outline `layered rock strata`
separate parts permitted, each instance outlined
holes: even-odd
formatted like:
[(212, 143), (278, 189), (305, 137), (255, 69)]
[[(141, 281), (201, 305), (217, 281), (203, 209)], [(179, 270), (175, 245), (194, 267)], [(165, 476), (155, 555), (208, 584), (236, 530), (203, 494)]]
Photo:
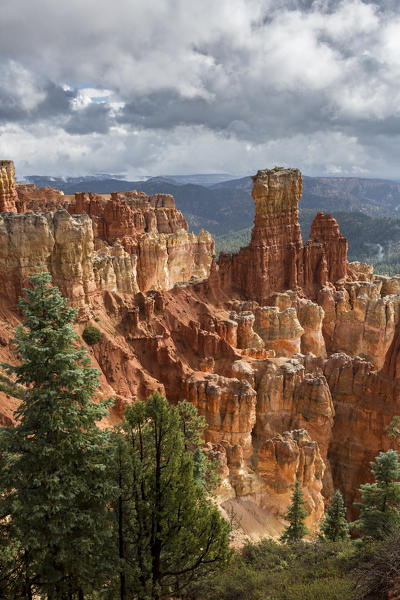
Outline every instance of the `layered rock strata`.
[(298, 204), (302, 191), (302, 179), (300, 170), (278, 168), (271, 170), (259, 171), (253, 178), (253, 186), (252, 195), (255, 202), (255, 217), (250, 244), (234, 255), (220, 254), (219, 267), (222, 288), (229, 290), (238, 290), (247, 297), (257, 300), (262, 304), (267, 304), (274, 292), (302, 288), (309, 294), (314, 295), (318, 289), (329, 282), (336, 284), (346, 278), (348, 269), (347, 254), (347, 241), (341, 234), (336, 221), (331, 215), (318, 214), (313, 221), (309, 238), (304, 249), (298, 219)]
[(7, 160), (0, 160), (0, 212), (9, 211), (17, 212), (18, 198), (14, 181), (15, 173), (14, 162)]
[[(170, 195), (147, 196), (137, 192), (107, 195), (78, 194), (73, 197), (24, 185), (13, 187), (13, 169), (8, 162), (1, 170), (3, 212), (0, 216), (0, 361), (14, 361), (12, 335), (20, 316), (15, 303), (35, 266), (44, 266), (73, 305), (79, 307), (78, 333), (89, 323), (102, 329), (102, 340), (88, 351), (101, 376), (102, 393), (116, 397), (109, 421), (120, 420), (126, 405), (156, 390), (166, 393), (171, 402), (189, 399), (209, 423), (205, 435), (206, 451), (220, 460), (221, 478), (220, 499), (227, 512), (231, 507), (243, 519), (245, 534), (255, 537), (282, 531), (281, 513), (286, 508), (295, 479), (302, 481), (310, 527), (315, 532), (323, 511), (324, 495), (328, 497), (336, 486), (343, 491), (349, 508), (359, 484), (369, 479), (369, 461), (390, 443), (385, 430), (393, 415), (400, 413), (400, 277), (374, 277), (369, 266), (347, 263), (347, 244), (332, 216), (319, 214), (315, 217), (307, 243), (303, 246), (297, 219), (302, 177), (297, 169), (260, 170), (254, 178), (255, 222), (251, 242), (236, 255), (221, 255), (218, 262), (212, 260), (213, 241), (205, 231), (197, 237), (187, 232), (187, 224)], [(9, 423), (18, 400), (3, 393), (0, 385), (0, 422)]]
[(73, 216), (86, 213), (91, 218), (95, 247), (103, 255), (113, 256), (114, 260), (108, 259), (109, 264), (116, 263), (115, 259), (120, 253), (121, 245), (131, 260), (125, 262), (125, 270), (130, 261), (133, 270), (130, 276), (123, 276), (135, 280), (134, 284), (119, 286), (113, 283), (113, 275), (109, 276), (105, 257), (96, 261), (102, 275), (97, 267), (97, 280), (101, 289), (108, 289), (124, 291), (137, 291), (136, 286), (143, 291), (150, 289), (171, 289), (175, 284), (189, 281), (193, 278), (204, 279), (208, 277), (214, 251), (214, 241), (208, 232), (203, 231), (197, 236), (188, 232), (188, 225), (182, 213), (176, 209), (173, 196), (166, 194), (157, 194), (149, 196), (142, 192), (133, 191), (120, 194), (105, 195), (78, 193), (73, 196), (65, 196), (62, 192), (48, 188), (37, 188), (32, 184), (14, 184), (14, 169), (12, 161), (4, 161), (5, 166), (0, 173), (0, 194), (3, 185), (4, 191), (3, 210), (22, 213), (29, 212), (40, 213), (62, 209), (66, 210)]

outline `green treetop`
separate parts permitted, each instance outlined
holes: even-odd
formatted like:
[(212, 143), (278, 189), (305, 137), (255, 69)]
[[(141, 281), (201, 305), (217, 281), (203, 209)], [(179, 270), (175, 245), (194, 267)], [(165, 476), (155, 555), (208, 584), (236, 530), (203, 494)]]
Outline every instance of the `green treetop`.
[(331, 504), (325, 513), (324, 519), (321, 525), (321, 531), (325, 539), (333, 541), (345, 540), (349, 538), (349, 525), (346, 519), (346, 510), (344, 504), (343, 497), (340, 491), (337, 489), (331, 500)]
[(27, 391), (16, 413), (17, 425), (0, 429), (0, 450), (3, 466), (0, 476), (0, 507), (2, 540), (9, 540), (9, 548), (16, 548), (15, 564), (19, 565), (23, 577), (19, 579), (22, 597), (31, 598), (38, 594), (51, 600), (83, 598), (85, 593), (102, 584), (111, 566), (107, 551), (111, 530), (107, 504), (113, 489), (107, 470), (109, 451), (109, 435), (95, 424), (106, 414), (105, 403), (94, 403), (93, 398), (98, 388), (98, 371), (90, 367), (90, 361), (84, 348), (77, 345), (77, 337), (72, 326), (76, 311), (68, 306), (57, 287), (52, 286), (50, 274), (42, 272), (31, 277), (32, 289), (25, 290), (26, 298), (19, 301), (24, 317), (22, 325), (17, 328), (14, 343), (21, 362), (18, 366), (3, 365)]
[(282, 516), (285, 520), (289, 522), (289, 525), (285, 527), (284, 531), (280, 537), (281, 541), (289, 543), (299, 541), (303, 539), (303, 537), (309, 533), (309, 531), (304, 522), (307, 515), (307, 513), (304, 507), (305, 503), (303, 493), (299, 482), (297, 479), (293, 489), (293, 493), (291, 499), (291, 503), (288, 507), (286, 512)]
[(302, 488), (301, 490), (300, 481), (296, 480), (293, 489), (292, 500), (286, 511), (281, 517), (290, 523), (285, 528), (280, 538), (282, 542), (297, 542), (303, 539), (304, 536), (310, 533), (304, 522), (307, 515), (307, 511), (304, 507), (305, 503)]
[(400, 522), (400, 483), (398, 480), (400, 476), (399, 459), (397, 451), (393, 450), (389, 450), (386, 452), (382, 452), (375, 458), (376, 462), (371, 462), (372, 472), (375, 478), (375, 483), (367, 483), (360, 486), (361, 502), (354, 503), (360, 510), (360, 518), (353, 524), (367, 537), (377, 539), (381, 539), (391, 532)]

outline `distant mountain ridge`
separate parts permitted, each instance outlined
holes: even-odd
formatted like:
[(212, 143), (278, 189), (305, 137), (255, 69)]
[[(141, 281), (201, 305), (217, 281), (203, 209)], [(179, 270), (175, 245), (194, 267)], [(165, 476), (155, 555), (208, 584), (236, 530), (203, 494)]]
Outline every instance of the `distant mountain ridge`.
[[(214, 182), (211, 179), (227, 176), (223, 174), (201, 174), (185, 176), (162, 176), (152, 177), (144, 181), (129, 181), (105, 175), (80, 178), (62, 178), (39, 176), (32, 176), (27, 179), (39, 187), (44, 186), (56, 187), (68, 194), (91, 191), (97, 193), (123, 192), (133, 189), (151, 194), (158, 193), (170, 193), (175, 197), (176, 205), (183, 213), (194, 231), (205, 228), (215, 235), (221, 235), (251, 226), (253, 219), (253, 202), (251, 196), (251, 176)], [(400, 217), (400, 183), (388, 180), (355, 178), (317, 177), (303, 176), (303, 195), (300, 205), (300, 209), (312, 209), (316, 212), (361, 212), (370, 216)], [(184, 182), (190, 179), (197, 180), (203, 176), (203, 185), (191, 182)]]

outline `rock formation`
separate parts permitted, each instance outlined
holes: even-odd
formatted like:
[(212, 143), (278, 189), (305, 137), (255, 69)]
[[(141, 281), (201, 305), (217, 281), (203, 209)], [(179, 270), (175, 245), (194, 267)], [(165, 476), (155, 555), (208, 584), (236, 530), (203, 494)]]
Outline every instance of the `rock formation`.
[[(116, 397), (109, 421), (120, 420), (126, 405), (159, 389), (174, 403), (188, 398), (209, 423), (204, 435), (206, 451), (220, 461), (221, 484), (218, 495), (225, 511), (233, 508), (243, 520), (245, 533), (253, 537), (281, 532), (280, 514), (286, 507), (296, 477), (302, 483), (310, 527), (314, 532), (323, 513), (324, 499), (337, 487), (343, 491), (349, 510), (359, 484), (369, 479), (369, 462), (381, 450), (390, 446), (384, 429), (394, 415), (400, 413), (400, 277), (375, 276), (369, 266), (347, 263), (347, 243), (332, 215), (318, 214), (313, 221), (309, 239), (303, 247), (298, 220), (298, 204), (303, 183), (298, 169), (260, 170), (254, 178), (255, 221), (250, 244), (233, 255), (221, 254), (218, 262), (213, 259), (214, 243), (209, 233), (191, 234), (171, 195), (161, 194), (151, 196), (135, 191), (112, 195), (82, 194), (67, 197), (55, 190), (14, 183), (12, 162), (0, 162), (0, 282), (0, 360), (14, 361), (11, 339), (20, 318), (16, 300), (37, 265), (49, 270), (60, 289), (78, 309), (77, 333), (88, 324), (99, 326), (103, 334), (100, 342), (89, 350), (92, 362), (100, 370), (102, 393)], [(0, 381), (0, 422), (9, 423), (18, 400), (2, 391)]]
[[(118, 256), (121, 245), (130, 257), (135, 255), (133, 276), (136, 282), (132, 291), (136, 286), (143, 291), (154, 289), (170, 289), (177, 283), (186, 282), (194, 278), (203, 279), (208, 277), (214, 250), (214, 241), (208, 232), (200, 231), (199, 237), (189, 233), (187, 223), (181, 212), (176, 209), (173, 197), (167, 194), (158, 194), (148, 196), (142, 192), (128, 192), (123, 195), (113, 193), (109, 196), (105, 195), (78, 193), (73, 196), (64, 196), (61, 192), (47, 188), (38, 188), (29, 184), (17, 184), (17, 194), (18, 212), (24, 213), (30, 211), (38, 213), (60, 209), (66, 210), (73, 216), (85, 213), (91, 218), (95, 248), (101, 250), (102, 255)], [(104, 283), (107, 279), (107, 275), (99, 280), (101, 289), (115, 289), (115, 285), (104, 287)], [(117, 290), (128, 291), (127, 287)], [(98, 267), (102, 261), (97, 261)]]
[(9, 211), (16, 212), (17, 208), (18, 198), (14, 181), (15, 173), (14, 163), (9, 160), (0, 160), (0, 212)]
[(332, 216), (318, 213), (312, 224), (309, 240), (303, 249), (302, 239), (298, 219), (298, 205), (302, 190), (302, 179), (300, 170), (277, 168), (271, 170), (259, 171), (253, 178), (253, 188), (252, 195), (255, 202), (255, 217), (250, 244), (233, 255), (221, 254), (219, 261), (221, 285), (226, 289), (238, 290), (246, 297), (256, 300), (263, 304), (269, 304), (271, 294), (280, 291), (302, 289), (313, 296), (318, 289), (329, 282), (335, 284), (346, 279), (348, 269), (347, 254), (347, 241), (341, 234), (336, 221)]

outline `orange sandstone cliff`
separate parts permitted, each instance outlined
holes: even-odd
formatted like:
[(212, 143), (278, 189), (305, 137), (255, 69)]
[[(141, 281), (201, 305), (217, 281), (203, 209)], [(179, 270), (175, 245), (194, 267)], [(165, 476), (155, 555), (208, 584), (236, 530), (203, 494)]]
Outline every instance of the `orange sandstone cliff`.
[[(350, 507), (358, 485), (369, 479), (369, 462), (380, 449), (390, 447), (384, 428), (400, 410), (400, 278), (375, 277), (367, 267), (347, 262), (347, 243), (333, 217), (319, 213), (313, 221), (309, 240), (303, 245), (298, 220), (298, 208), (302, 187), (301, 173), (296, 169), (260, 170), (254, 178), (253, 194), (256, 210), (251, 243), (234, 255), (221, 254), (216, 262), (213, 241), (209, 233), (190, 234), (184, 217), (176, 208), (172, 196), (161, 194), (150, 196), (134, 191), (123, 194), (66, 196), (54, 190), (14, 183), (14, 170), (11, 161), (0, 162), (0, 359), (14, 360), (11, 342), (15, 325), (21, 320), (16, 302), (30, 275), (38, 265), (49, 270), (60, 289), (78, 309), (77, 330), (80, 334), (87, 324), (97, 325), (103, 333), (100, 343), (89, 349), (93, 364), (101, 371), (102, 394), (114, 394), (115, 402), (109, 421), (118, 421), (126, 405), (158, 388), (172, 401), (191, 400), (209, 423), (204, 438), (208, 452), (219, 459), (221, 479), (219, 495), (223, 511), (236, 510), (244, 533), (254, 538), (266, 534), (277, 535), (282, 529), (280, 514), (288, 503), (293, 483), (299, 478), (307, 501), (308, 525), (315, 531), (324, 512), (324, 499), (338, 486)], [(0, 419), (9, 423), (18, 399), (0, 387)]]

